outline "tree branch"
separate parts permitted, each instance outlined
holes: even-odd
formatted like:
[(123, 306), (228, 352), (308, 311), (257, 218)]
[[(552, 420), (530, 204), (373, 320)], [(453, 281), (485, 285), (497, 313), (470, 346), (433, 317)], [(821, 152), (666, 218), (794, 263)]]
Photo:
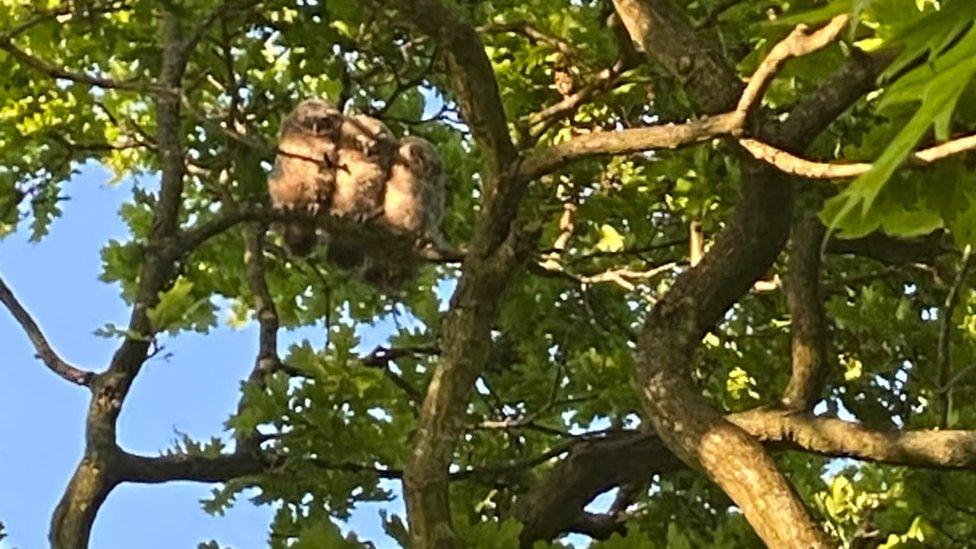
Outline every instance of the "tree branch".
[[(117, 454), (117, 420), (126, 397), (146, 358), (155, 329), (150, 318), (150, 311), (159, 302), (160, 294), (170, 283), (179, 264), (165, 252), (167, 245), (178, 233), (185, 169), (179, 94), (161, 93), (155, 96), (157, 148), (161, 157), (161, 181), (158, 201), (154, 209), (145, 257), (139, 269), (138, 286), (128, 327), (128, 335), (114, 355), (107, 370), (93, 378), (91, 384), (93, 394), (87, 416), (85, 453), (54, 513), (50, 534), (51, 544), (60, 549), (81, 549), (87, 546), (93, 521), (100, 505), (118, 482), (112, 461)], [(179, 52), (182, 42), (182, 29), (175, 15), (165, 11), (159, 22), (162, 52), (162, 64), (158, 80), (160, 89), (168, 90), (179, 89), (186, 68), (186, 52)]]
[[(523, 525), (521, 543), (526, 547), (539, 540), (550, 540), (577, 527), (586, 505), (599, 494), (618, 486), (630, 484), (647, 484), (653, 475), (670, 473), (687, 467), (665, 445), (656, 434), (624, 430), (603, 438), (580, 441), (521, 499), (515, 514)], [(890, 464), (936, 469), (976, 470), (976, 431), (931, 429), (926, 430), (885, 431), (838, 419), (814, 416), (805, 412), (763, 408), (727, 416), (728, 420), (775, 451), (790, 450)]]
[(849, 457), (867, 461), (916, 467), (976, 470), (976, 431), (932, 429), (908, 430), (880, 430), (844, 420), (782, 410), (758, 409), (729, 416), (729, 420), (764, 442), (784, 442), (790, 444), (785, 447), (835, 457)]
[(502, 296), (513, 274), (519, 270), (530, 250), (529, 241), (518, 220), (521, 203), (526, 191), (526, 181), (513, 175), (518, 153), (508, 134), (508, 124), (491, 64), (474, 28), (459, 18), (455, 12), (437, 0), (416, 0), (405, 2), (385, 1), (410, 23), (434, 39), (445, 60), (451, 80), (451, 87), (459, 102), (462, 114), (484, 158), (482, 211), (478, 215), (459, 281), (443, 326), (441, 359), (428, 386), (411, 452), (407, 458), (404, 474), (404, 486), (413, 543), (418, 549), (458, 547), (459, 542), (452, 529), (448, 487), (448, 472), (457, 438), (465, 427), (465, 411), (475, 382), (484, 367), (491, 348), (491, 328), (497, 316)]
[(560, 120), (571, 115), (585, 102), (600, 93), (610, 89), (615, 85), (626, 66), (625, 61), (618, 61), (614, 65), (599, 72), (592, 81), (577, 91), (563, 98), (559, 101), (533, 114), (524, 117), (519, 121), (526, 124), (531, 137), (541, 136), (547, 129)]
[(664, 148), (671, 149), (723, 135), (736, 135), (742, 132), (749, 116), (760, 104), (764, 91), (781, 66), (789, 59), (814, 52), (832, 43), (847, 24), (849, 16), (842, 15), (836, 17), (823, 27), (813, 32), (801, 25), (772, 48), (752, 76), (739, 98), (735, 109), (729, 112), (677, 125), (672, 124), (586, 134), (534, 152), (527, 156), (520, 166), (519, 172), (522, 177), (531, 180), (551, 172), (574, 160), (597, 155), (610, 154), (623, 154)]
[(676, 469), (685, 467), (656, 435), (642, 435), (628, 432), (609, 435), (605, 438), (579, 441), (565, 458), (557, 463), (533, 489), (520, 499), (515, 514), (524, 527), (519, 537), (523, 547), (529, 547), (537, 540), (550, 540), (567, 531), (578, 521), (586, 505), (596, 496), (616, 486), (630, 482), (647, 482), (658, 468)]
[(212, 456), (178, 454), (153, 457), (142, 456), (121, 452), (117, 462), (119, 481), (141, 483), (160, 483), (173, 481), (216, 482), (226, 482), (233, 479), (265, 472), (269, 464), (255, 453), (241, 452)]
[(0, 35), (0, 50), (6, 51), (12, 57), (25, 66), (41, 73), (51, 78), (67, 80), (100, 88), (139, 92), (160, 95), (178, 95), (178, 90), (173, 88), (141, 82), (129, 82), (116, 80), (104, 77), (75, 72), (59, 67), (37, 57), (16, 46), (8, 35)]
[(492, 67), (485, 53), (477, 32), (472, 26), (464, 22), (449, 8), (437, 0), (415, 0), (394, 3), (384, 0), (397, 10), (414, 26), (435, 40), (445, 58), (452, 81), (452, 90), (456, 94), (464, 118), (479, 146), (488, 158), (487, 166), (491, 172), (499, 174), (513, 162), (517, 155), (517, 151), (509, 136), (506, 117)]
[(519, 176), (531, 181), (552, 172), (573, 161), (599, 155), (616, 155), (647, 151), (654, 149), (673, 149), (686, 145), (737, 132), (741, 129), (741, 117), (734, 113), (726, 113), (681, 124), (669, 124), (636, 128), (605, 132), (601, 131), (581, 135), (564, 142), (534, 151), (527, 155), (519, 168)]
[(582, 61), (580, 52), (569, 43), (554, 35), (537, 28), (527, 21), (511, 21), (513, 22), (493, 23), (481, 26), (476, 29), (479, 33), (508, 33), (517, 34), (536, 42), (546, 44), (566, 58), (573, 61), (581, 63)]
[[(771, 165), (785, 173), (809, 179), (846, 179), (855, 178), (873, 169), (872, 163), (835, 163), (811, 161), (757, 140), (748, 138), (738, 140), (739, 144), (755, 158)], [(957, 155), (976, 150), (976, 135), (968, 135), (945, 142), (939, 145), (920, 150), (912, 154), (907, 161), (908, 166), (924, 166)]]
[(799, 221), (794, 227), (789, 249), (789, 268), (784, 284), (788, 307), (790, 312), (792, 341), (791, 346), (792, 370), (790, 379), (781, 396), (781, 401), (788, 409), (807, 410), (812, 406), (822, 391), (823, 375), (827, 358), (826, 348), (827, 330), (824, 303), (820, 286), (821, 244), (826, 229), (814, 215)]
[(816, 51), (825, 47), (834, 41), (848, 24), (850, 17), (847, 13), (833, 17), (826, 25), (811, 33), (805, 25), (799, 25), (784, 39), (778, 42), (765, 57), (751, 77), (734, 111), (744, 120), (760, 105), (762, 96), (775, 75), (787, 59), (803, 56)]
[(38, 325), (18, 300), (4, 280), (0, 277), (0, 301), (8, 308), (12, 315), (25, 331), (37, 352), (36, 356), (54, 373), (66, 380), (81, 386), (88, 386), (95, 374), (72, 365), (62, 359), (51, 346)]
[(937, 349), (936, 376), (936, 383), (939, 394), (940, 408), (940, 427), (944, 429), (949, 425), (953, 402), (952, 387), (950, 380), (951, 368), (951, 341), (954, 311), (958, 304), (960, 291), (966, 279), (966, 275), (970, 267), (972, 255), (972, 247), (967, 245), (959, 262), (957, 273), (947, 295), (940, 314), (940, 324)]
[[(265, 242), (267, 226), (260, 223), (252, 223), (242, 229), (245, 242), (245, 269), (248, 287), (251, 293), (251, 304), (259, 325), (258, 344), (258, 351), (253, 369), (245, 383), (254, 386), (263, 387), (267, 376), (281, 369), (283, 365), (278, 353), (279, 318), (274, 300), (267, 283), (265, 260)], [(248, 453), (254, 453), (258, 450), (259, 442), (256, 437), (257, 433), (241, 434), (240, 444)]]
[(664, 67), (667, 71), (683, 81), (700, 112), (707, 114), (722, 112), (736, 104), (744, 87), (733, 69), (723, 60), (714, 46), (698, 39), (689, 25), (666, 0), (613, 0), (616, 11), (632, 40)]
[[(745, 295), (774, 262), (789, 232), (792, 201), (791, 185), (762, 164), (743, 162), (742, 200), (735, 216), (700, 263), (679, 276), (672, 288), (649, 313), (638, 345), (637, 374), (644, 411), (663, 440), (685, 463), (702, 470), (721, 487), (740, 508), (760, 537), (771, 546), (801, 545), (807, 547), (828, 546), (827, 538), (765, 450), (747, 433), (727, 421), (705, 400), (688, 375), (688, 364), (703, 336), (740, 297)], [(692, 30), (675, 13), (666, 0), (614, 0), (617, 10), (635, 41), (674, 74), (695, 84), (686, 88), (698, 105), (709, 105), (709, 112), (723, 112), (738, 102), (740, 86), (733, 72), (701, 45)], [(810, 101), (819, 101), (818, 121), (801, 134), (792, 126), (804, 121), (803, 117), (773, 125), (758, 124), (763, 138), (790, 148), (801, 148), (872, 84), (873, 74), (867, 71), (858, 78), (850, 78), (835, 89), (817, 92)], [(832, 23), (824, 33), (837, 32)]]

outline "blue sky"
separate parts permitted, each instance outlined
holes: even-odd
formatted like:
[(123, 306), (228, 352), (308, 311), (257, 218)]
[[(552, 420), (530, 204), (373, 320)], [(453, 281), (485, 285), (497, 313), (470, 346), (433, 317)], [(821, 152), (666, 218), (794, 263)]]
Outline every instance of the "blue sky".
[[(41, 326), (55, 348), (70, 362), (99, 371), (108, 361), (118, 342), (93, 335), (94, 330), (109, 322), (125, 326), (129, 313), (115, 286), (100, 282), (100, 249), (109, 238), (126, 239), (127, 232), (116, 211), (130, 195), (132, 183), (110, 186), (110, 173), (91, 164), (66, 185), (63, 193), (71, 198), (63, 203), (64, 215), (53, 223), (51, 234), (38, 244), (30, 243), (23, 232), (0, 240), (0, 273)], [(6, 309), (0, 308), (0, 348), (3, 378), (0, 387), (0, 515), (10, 537), (0, 543), (0, 548), (34, 549), (47, 546), (48, 520), (82, 452), (84, 420), (89, 393), (56, 377), (34, 358), (34, 349)], [(223, 422), (236, 406), (240, 381), (249, 373), (256, 350), (256, 331), (253, 325), (239, 331), (221, 327), (208, 335), (187, 334), (165, 340), (169, 360), (153, 359), (136, 380), (119, 422), (119, 443), (129, 451), (153, 454), (171, 446), (178, 430), (200, 439), (223, 433)], [(111, 494), (94, 526), (92, 548), (185, 548), (213, 539), (237, 549), (266, 547), (266, 528), (274, 510), (242, 501), (223, 517), (211, 517), (201, 510), (198, 501), (208, 495), (211, 485), (192, 483), (171, 483), (163, 485), (122, 485)], [(393, 545), (383, 541), (376, 505), (368, 505), (357, 511), (348, 525), (364, 539), (374, 540), (379, 548)], [(361, 333), (364, 349), (380, 342), (386, 330), (381, 326)], [(285, 335), (283, 346), (302, 337), (321, 340), (321, 328)], [(391, 511), (402, 513), (402, 500), (387, 504)]]

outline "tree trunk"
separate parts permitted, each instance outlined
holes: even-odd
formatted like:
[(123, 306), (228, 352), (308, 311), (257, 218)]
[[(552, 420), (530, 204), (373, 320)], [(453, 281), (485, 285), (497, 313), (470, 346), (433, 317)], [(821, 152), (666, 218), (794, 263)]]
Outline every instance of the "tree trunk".
[(92, 525), (99, 510), (108, 495), (117, 483), (108, 476), (109, 467), (90, 456), (86, 455), (79, 464), (53, 515), (49, 537), (53, 549), (84, 549), (88, 547)]

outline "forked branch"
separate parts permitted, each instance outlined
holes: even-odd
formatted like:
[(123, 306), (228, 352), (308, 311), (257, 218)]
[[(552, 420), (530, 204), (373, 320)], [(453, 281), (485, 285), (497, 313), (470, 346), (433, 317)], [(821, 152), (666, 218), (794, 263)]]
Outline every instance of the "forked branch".
[(761, 101), (763, 93), (779, 69), (787, 60), (814, 52), (832, 43), (849, 22), (849, 15), (838, 15), (820, 29), (810, 32), (802, 24), (771, 49), (749, 81), (733, 111), (680, 124), (669, 124), (586, 134), (555, 145), (540, 149), (528, 155), (519, 167), (519, 176), (527, 180), (532, 180), (555, 170), (572, 161), (596, 155), (615, 155), (659, 149), (671, 149), (725, 135), (737, 135), (744, 131), (749, 114), (757, 108)]

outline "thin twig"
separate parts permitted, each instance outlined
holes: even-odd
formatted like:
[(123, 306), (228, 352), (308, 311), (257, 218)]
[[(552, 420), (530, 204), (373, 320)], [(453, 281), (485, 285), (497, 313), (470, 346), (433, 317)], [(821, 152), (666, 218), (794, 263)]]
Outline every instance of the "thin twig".
[(942, 405), (941, 410), (940, 425), (943, 429), (948, 426), (952, 403), (952, 390), (949, 382), (951, 370), (951, 349), (952, 317), (959, 300), (960, 290), (965, 281), (966, 274), (970, 266), (972, 254), (972, 247), (967, 245), (961, 258), (956, 276), (946, 297), (940, 316), (940, 325), (937, 354), (937, 384)]

